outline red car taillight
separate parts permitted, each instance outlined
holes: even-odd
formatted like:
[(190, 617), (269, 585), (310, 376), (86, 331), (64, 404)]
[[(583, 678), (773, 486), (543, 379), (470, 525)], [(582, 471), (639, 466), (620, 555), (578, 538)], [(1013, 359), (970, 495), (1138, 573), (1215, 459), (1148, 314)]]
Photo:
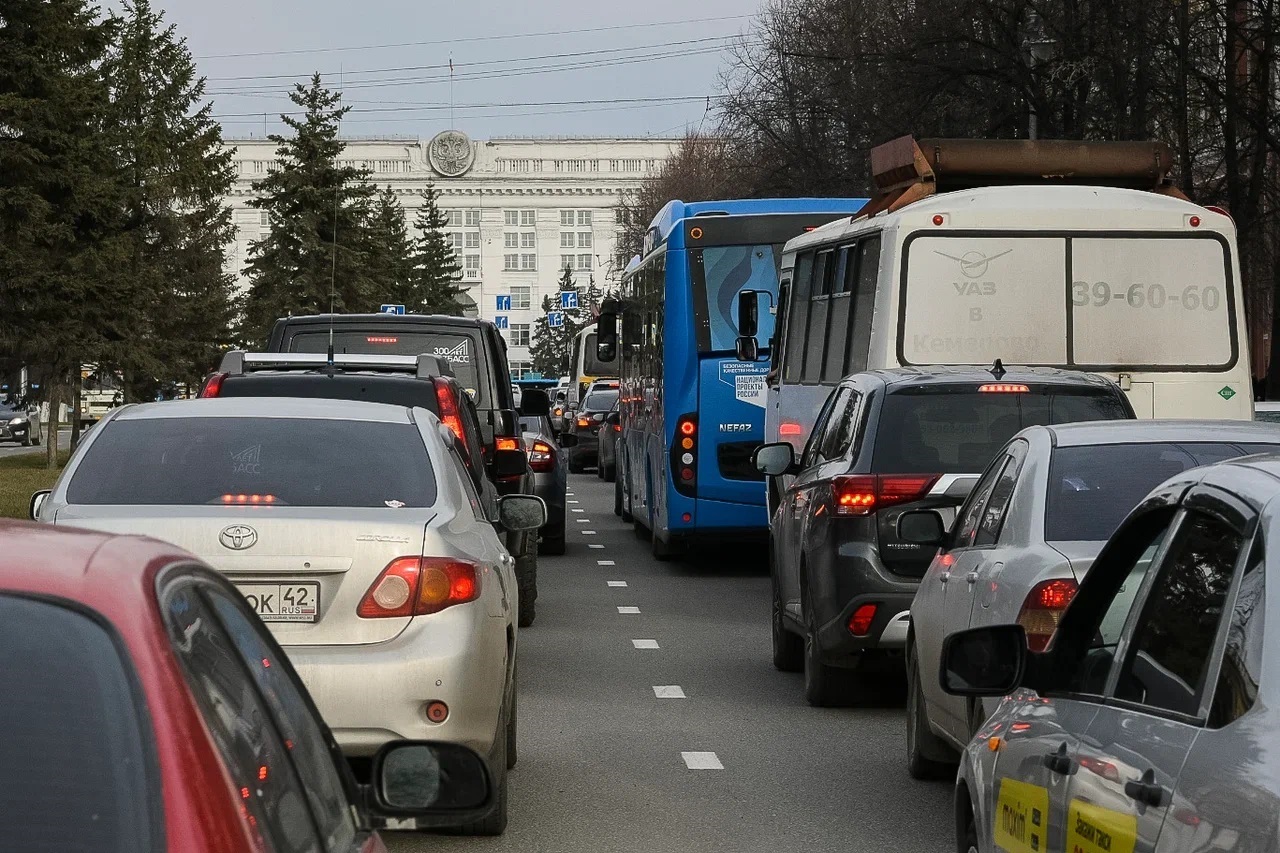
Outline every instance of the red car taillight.
[(676, 488), (680, 493), (691, 497), (696, 495), (697, 448), (697, 423), (695, 414), (685, 414), (677, 418), (675, 436), (671, 450), (671, 468), (673, 480)]
[(585, 429), (590, 427), (591, 422), (588, 418), (578, 418), (576, 423), (579, 428)]
[(534, 441), (529, 452), (529, 461), (532, 471), (540, 473), (554, 472), (556, 461), (555, 452), (553, 446), (541, 441)]
[(394, 560), (383, 570), (367, 591), (357, 608), (357, 615), (363, 618), (385, 618), (433, 614), (451, 606), (476, 600), (480, 593), (480, 570), (475, 564), (457, 559), (437, 557), (402, 557)]
[(851, 616), (848, 625), (850, 633), (858, 637), (865, 637), (870, 631), (878, 608), (877, 604), (863, 604), (858, 607)]
[(198, 398), (214, 398), (219, 397), (223, 383), (228, 374), (225, 373), (215, 373), (208, 377), (198, 394)]
[(925, 496), (941, 475), (849, 475), (833, 478), (834, 515), (854, 517), (868, 516), (885, 507), (917, 500)]
[(1077, 582), (1071, 579), (1055, 579), (1040, 582), (1028, 594), (1021, 608), (1017, 621), (1026, 631), (1028, 648), (1034, 652), (1041, 652), (1048, 646), (1062, 615), (1073, 599), (1077, 591)]
[(461, 420), (458, 401), (451, 385), (445, 380), (437, 377), (434, 382), (440, 421), (450, 429), (461, 444), (466, 453), (470, 452)]

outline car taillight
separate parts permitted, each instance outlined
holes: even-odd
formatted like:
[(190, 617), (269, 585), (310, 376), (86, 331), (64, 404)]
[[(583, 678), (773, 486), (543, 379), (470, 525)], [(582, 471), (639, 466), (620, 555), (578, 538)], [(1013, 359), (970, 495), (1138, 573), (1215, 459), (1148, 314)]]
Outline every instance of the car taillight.
[(228, 374), (224, 373), (215, 373), (208, 378), (198, 393), (198, 398), (214, 398), (219, 397), (223, 383)]
[(555, 452), (553, 447), (543, 441), (534, 441), (529, 454), (530, 467), (533, 471), (543, 473), (554, 471), (555, 467)]
[(445, 380), (437, 377), (434, 382), (440, 419), (454, 434), (461, 444), (466, 453), (470, 453), (460, 416), (458, 401), (451, 385)]
[(591, 422), (588, 418), (578, 418), (576, 423), (579, 428), (587, 428), (590, 426)]
[(222, 504), (229, 505), (272, 505), (277, 502), (277, 498), (272, 494), (223, 494), (220, 499)]
[(982, 393), (1029, 393), (1029, 387), (1024, 384), (994, 383), (990, 383), (979, 386), (978, 391)]
[(516, 439), (507, 437), (498, 437), (495, 441), (496, 450), (519, 450), (519, 445)]
[(859, 517), (871, 515), (878, 510), (890, 506), (917, 500), (925, 496), (941, 475), (848, 475), (835, 478), (833, 482), (834, 502), (834, 513), (839, 516)]
[(848, 628), (852, 635), (859, 637), (864, 637), (870, 632), (877, 610), (877, 604), (863, 604), (856, 609), (850, 618)]
[(1062, 615), (1073, 599), (1077, 591), (1077, 583), (1072, 579), (1054, 579), (1038, 583), (1028, 594), (1021, 608), (1017, 621), (1026, 631), (1028, 648), (1034, 652), (1041, 652), (1048, 646)]
[(363, 618), (386, 618), (433, 614), (451, 606), (476, 600), (480, 593), (480, 570), (475, 564), (457, 559), (437, 557), (401, 557), (394, 560), (384, 569), (366, 592), (357, 609), (357, 615)]
[(675, 435), (671, 450), (671, 468), (673, 480), (677, 491), (684, 495), (692, 497), (696, 495), (697, 443), (698, 426), (695, 414), (685, 414), (677, 417)]
[(613, 424), (612, 428), (614, 432), (621, 432), (621, 428), (622, 429), (620, 424)]

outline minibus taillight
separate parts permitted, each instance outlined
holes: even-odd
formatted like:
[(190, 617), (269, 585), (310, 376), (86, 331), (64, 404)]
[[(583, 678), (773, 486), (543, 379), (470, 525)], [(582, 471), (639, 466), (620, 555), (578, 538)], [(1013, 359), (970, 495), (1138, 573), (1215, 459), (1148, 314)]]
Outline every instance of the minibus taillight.
[(692, 497), (696, 494), (697, 447), (698, 440), (696, 414), (684, 414), (677, 418), (675, 434), (671, 449), (671, 461), (670, 465), (673, 481), (678, 492), (684, 495)]

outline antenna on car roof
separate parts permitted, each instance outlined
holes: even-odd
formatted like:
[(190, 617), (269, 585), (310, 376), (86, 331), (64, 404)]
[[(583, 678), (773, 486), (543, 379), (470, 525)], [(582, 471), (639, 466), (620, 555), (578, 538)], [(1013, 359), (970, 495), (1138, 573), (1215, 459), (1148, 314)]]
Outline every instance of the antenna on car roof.
[(1006, 371), (1002, 363), (1002, 359), (996, 358), (990, 371), (994, 378), (999, 381), (1006, 375)]

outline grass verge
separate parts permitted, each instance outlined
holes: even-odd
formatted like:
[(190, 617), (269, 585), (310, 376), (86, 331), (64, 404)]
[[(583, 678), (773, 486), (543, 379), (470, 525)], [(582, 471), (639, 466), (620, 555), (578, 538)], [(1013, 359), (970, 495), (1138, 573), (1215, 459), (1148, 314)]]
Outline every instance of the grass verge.
[(59, 454), (59, 469), (51, 470), (46, 468), (46, 454), (43, 447), (38, 452), (0, 458), (0, 517), (27, 519), (31, 495), (35, 491), (51, 487), (67, 461), (68, 453), (64, 451)]

